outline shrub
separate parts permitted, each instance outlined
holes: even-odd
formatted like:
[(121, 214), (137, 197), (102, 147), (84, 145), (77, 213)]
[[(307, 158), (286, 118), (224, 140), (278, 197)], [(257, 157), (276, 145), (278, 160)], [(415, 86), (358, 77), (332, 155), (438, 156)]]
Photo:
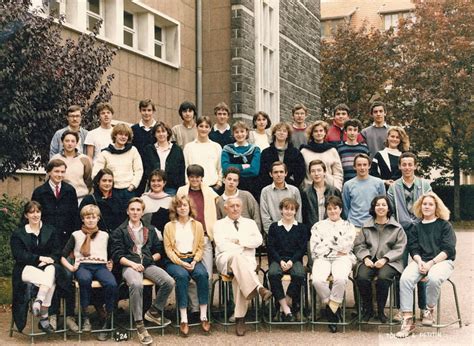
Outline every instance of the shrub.
[[(460, 185), (460, 214), (461, 220), (474, 220), (474, 199), (471, 197), (474, 196), (474, 185)], [(443, 201), (450, 210), (453, 211), (454, 203), (454, 186), (444, 185), (440, 186), (434, 185), (433, 190)]]

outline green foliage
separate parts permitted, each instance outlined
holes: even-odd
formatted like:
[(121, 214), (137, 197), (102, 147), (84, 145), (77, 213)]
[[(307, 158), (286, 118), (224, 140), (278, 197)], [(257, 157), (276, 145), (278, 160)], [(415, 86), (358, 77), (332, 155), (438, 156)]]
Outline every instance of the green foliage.
[[(474, 196), (474, 185), (460, 185), (460, 216), (461, 220), (474, 220), (474, 199), (471, 197)], [(450, 210), (453, 210), (454, 206), (454, 186), (443, 185), (439, 186), (437, 185), (433, 185), (433, 190), (443, 201)]]
[(110, 86), (114, 75), (103, 76), (111, 63), (115, 52), (107, 43), (99, 41), (96, 36), (99, 26), (91, 34), (81, 34), (76, 40), (62, 38), (63, 29), (62, 20), (58, 21), (41, 13), (32, 13), (29, 9), (30, 1), (5, 0), (0, 3), (0, 79), (1, 90), (0, 97), (0, 135), (2, 139), (0, 147), (0, 179), (4, 179), (20, 168), (29, 169), (38, 168), (49, 160), (49, 144), (55, 131), (65, 126), (66, 109), (74, 103), (84, 107), (83, 125), (87, 127), (94, 119), (94, 110), (97, 103), (110, 100), (111, 95)]
[(0, 252), (2, 255), (2, 261), (0, 261), (0, 277), (5, 276), (11, 276), (13, 265), (13, 260), (10, 247), (10, 238), (13, 231), (19, 227), (23, 206), (25, 201), (17, 197), (12, 198), (5, 194), (0, 198)]

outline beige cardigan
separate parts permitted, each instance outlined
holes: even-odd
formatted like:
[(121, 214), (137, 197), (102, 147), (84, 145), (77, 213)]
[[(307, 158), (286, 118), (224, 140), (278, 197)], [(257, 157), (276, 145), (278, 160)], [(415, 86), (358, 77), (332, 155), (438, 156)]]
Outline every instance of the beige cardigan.
[(180, 265), (182, 265), (184, 262), (180, 259), (194, 257), (195, 262), (200, 262), (202, 259), (204, 248), (204, 231), (201, 223), (191, 218), (191, 226), (194, 237), (192, 254), (182, 254), (177, 250), (176, 245), (176, 223), (179, 221), (171, 221), (166, 224), (164, 230), (164, 243), (165, 251), (169, 259), (174, 263)]

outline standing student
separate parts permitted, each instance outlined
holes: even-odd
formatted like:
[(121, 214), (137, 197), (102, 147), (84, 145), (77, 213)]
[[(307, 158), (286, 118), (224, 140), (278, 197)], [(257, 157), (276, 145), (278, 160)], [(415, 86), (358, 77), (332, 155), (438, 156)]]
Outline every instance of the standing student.
[(360, 121), (356, 119), (350, 119), (345, 122), (344, 126), (344, 130), (346, 135), (347, 140), (345, 141), (336, 148), (340, 157), (343, 170), (344, 178), (344, 183), (356, 176), (356, 172), (353, 164), (355, 156), (360, 153), (364, 154), (369, 155), (369, 151), (368, 147), (364, 144), (358, 142), (359, 135), (362, 125)]
[(77, 148), (79, 153), (86, 153), (85, 139), (87, 138), (88, 131), (81, 126), (82, 114), (82, 108), (77, 105), (73, 105), (68, 108), (66, 118), (69, 125), (57, 131), (56, 131), (51, 141), (50, 147), (50, 151), (49, 155), (50, 159), (56, 154), (60, 153), (62, 146), (61, 137), (64, 131), (68, 130), (79, 133), (79, 140), (77, 144)]
[[(349, 107), (346, 104), (342, 103), (335, 106), (333, 113), (333, 118), (332, 125), (329, 127), (326, 139), (327, 142), (335, 145), (336, 146), (342, 144), (348, 140), (346, 130), (344, 127), (345, 122), (350, 119), (349, 113), (350, 113)], [(363, 127), (359, 126), (359, 132), (356, 139), (358, 143), (362, 143), (364, 141), (363, 137), (360, 133)]]
[(235, 141), (232, 135), (231, 128), (229, 124), (230, 110), (228, 106), (225, 102), (220, 102), (215, 106), (214, 110), (214, 114), (216, 117), (216, 122), (213, 127), (209, 135), (210, 140), (219, 144), (223, 148), (225, 145), (233, 143)]
[(250, 131), (248, 140), (250, 144), (254, 144), (259, 147), (261, 151), (269, 147), (271, 140), (271, 131), (270, 133), (271, 121), (269, 115), (262, 111), (260, 111), (254, 114), (252, 122), (254, 130)]
[(97, 114), (99, 118), (100, 123), (99, 127), (89, 131), (84, 143), (86, 147), (87, 153), (91, 160), (95, 161), (102, 149), (108, 147), (112, 142), (111, 134), (112, 132), (112, 122), (114, 111), (113, 106), (109, 103), (99, 103), (97, 107)]
[[(154, 113), (156, 109), (155, 105), (151, 99), (146, 99), (139, 102), (139, 110), (141, 117), (139, 123), (134, 124), (131, 128), (133, 133), (132, 144), (138, 151), (143, 162), (144, 159), (145, 151), (144, 151), (146, 146), (154, 143), (154, 137), (152, 133), (152, 129), (155, 125), (156, 121), (154, 117)], [(143, 175), (139, 185), (137, 186), (136, 191), (136, 195), (140, 195), (144, 192), (147, 179), (147, 176)]]
[(380, 101), (376, 101), (371, 104), (370, 109), (370, 114), (373, 119), (373, 124), (370, 126), (363, 129), (361, 133), (369, 149), (370, 157), (373, 158), (378, 151), (383, 150), (385, 141), (387, 136), (388, 128), (386, 121), (386, 105)]
[[(331, 144), (325, 142), (328, 126), (326, 122), (318, 120), (310, 126), (307, 133), (308, 137), (308, 144), (300, 146), (300, 150), (305, 162), (306, 168), (308, 167), (310, 162), (316, 159), (319, 159), (325, 163), (327, 171), (326, 172), (326, 176), (327, 182), (339, 189), (342, 189), (343, 177), (343, 172), (340, 157), (335, 147)], [(304, 181), (304, 186), (306, 187), (312, 184), (312, 180), (307, 169), (306, 170), (306, 177)]]
[(292, 134), (291, 141), (294, 147), (299, 150), (302, 144), (307, 144), (307, 137), (306, 132), (307, 128), (306, 119), (308, 112), (307, 108), (302, 104), (299, 103), (294, 105), (292, 109), (292, 120), (293, 118), (292, 127)]
[(193, 141), (197, 136), (197, 130), (195, 122), (198, 116), (197, 112), (196, 107), (193, 103), (186, 101), (180, 105), (179, 110), (179, 115), (182, 120), (182, 124), (175, 125), (172, 129), (172, 137), (174, 142), (183, 149), (186, 144)]

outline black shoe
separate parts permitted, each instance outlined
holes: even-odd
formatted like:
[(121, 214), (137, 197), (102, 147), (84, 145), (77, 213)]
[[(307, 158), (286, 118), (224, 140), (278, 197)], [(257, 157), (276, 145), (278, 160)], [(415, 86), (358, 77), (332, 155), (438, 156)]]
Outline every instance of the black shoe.
[(380, 313), (379, 313), (377, 317), (380, 321), (380, 322), (384, 324), (387, 323), (387, 319), (388, 320), (386, 315), (382, 312)]
[(40, 322), (38, 322), (38, 327), (39, 329), (47, 334), (53, 334), (54, 332), (54, 330), (49, 323), (48, 319), (45, 320), (46, 323), (43, 325), (40, 320)]
[(333, 324), (329, 324), (328, 327), (329, 331), (332, 333), (336, 333), (337, 331), (337, 325)]
[(293, 314), (289, 313), (290, 314), (284, 314), (282, 319), (284, 323), (285, 322), (295, 322), (295, 318)]
[(364, 310), (363, 309), (361, 318), (362, 322), (369, 322), (369, 321), (373, 316), (374, 315), (373, 310)]
[[(108, 331), (101, 331), (103, 332), (99, 332), (97, 336), (97, 340), (101, 341), (105, 341), (109, 339), (111, 333)], [(106, 317), (103, 324), (101, 328), (103, 330), (112, 328), (111, 327), (111, 314), (106, 313)]]

